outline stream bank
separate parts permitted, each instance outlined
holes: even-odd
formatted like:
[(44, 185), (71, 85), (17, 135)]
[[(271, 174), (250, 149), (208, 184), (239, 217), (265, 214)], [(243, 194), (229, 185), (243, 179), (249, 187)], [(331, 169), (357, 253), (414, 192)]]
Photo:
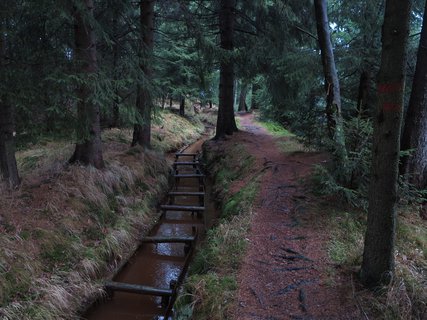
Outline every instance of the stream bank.
[[(114, 272), (135, 250), (135, 244), (142, 234), (148, 232), (156, 222), (154, 207), (168, 189), (168, 165), (162, 153), (155, 151), (145, 152), (138, 148), (129, 148), (132, 137), (132, 130), (111, 129), (103, 131), (103, 145), (106, 167), (103, 171), (88, 167), (67, 166), (66, 162), (73, 149), (73, 144), (57, 141), (34, 146), (17, 154), (23, 181), (21, 188), (10, 193), (5, 193), (0, 202), (0, 288), (0, 318), (7, 320), (42, 320), (79, 319), (83, 307), (104, 294), (102, 278)], [(153, 145), (160, 150), (169, 151), (184, 143), (199, 138), (203, 131), (202, 121), (196, 119), (195, 124), (170, 112), (162, 113), (162, 123), (153, 127)]]
[(172, 175), (174, 182), (164, 204), (160, 206), (162, 213), (156, 226), (149, 232), (148, 236), (139, 241), (140, 247), (118, 273), (113, 277), (112, 282), (106, 284), (106, 289), (110, 292), (108, 299), (101, 299), (82, 318), (90, 320), (139, 319), (143, 320), (166, 319), (173, 315), (173, 305), (176, 296), (175, 292), (183, 281), (195, 246), (197, 238), (202, 238), (206, 228), (211, 222), (216, 214), (215, 208), (210, 198), (210, 186), (206, 184), (198, 157), (204, 138), (186, 148), (184, 152), (177, 153), (173, 168)]

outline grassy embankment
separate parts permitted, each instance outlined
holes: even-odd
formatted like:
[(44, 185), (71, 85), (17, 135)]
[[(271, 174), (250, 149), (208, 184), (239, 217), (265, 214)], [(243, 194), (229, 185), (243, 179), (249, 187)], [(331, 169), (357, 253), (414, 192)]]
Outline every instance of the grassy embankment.
[[(258, 191), (259, 172), (255, 172), (250, 169), (254, 159), (243, 147), (232, 142), (220, 143), (210, 141), (204, 145), (204, 153), (208, 170), (214, 181), (213, 191), (220, 205), (220, 215), (218, 223), (208, 232), (205, 241), (200, 247), (190, 267), (189, 275), (185, 285), (185, 293), (178, 300), (177, 304), (179, 312), (177, 319), (226, 319), (237, 288), (236, 275), (247, 244), (246, 235), (248, 231), (253, 213), (252, 206)], [(243, 186), (240, 190), (236, 185)]]
[(205, 128), (200, 120), (190, 121), (168, 112), (160, 112), (159, 119), (153, 129), (153, 151), (143, 152), (139, 147), (129, 148), (132, 131), (114, 129), (103, 131), (105, 169), (101, 171), (79, 166), (68, 166), (66, 162), (73, 150), (73, 145), (67, 141), (46, 140), (17, 153), (17, 159), (23, 183), (19, 190), (10, 192), (3, 188), (0, 199), (0, 318), (26, 320), (77, 319), (79, 309), (93, 299), (102, 295), (102, 279), (112, 273), (136, 248), (138, 237), (149, 230), (156, 221), (157, 215), (153, 209), (157, 201), (167, 189), (168, 167), (163, 152), (173, 151), (199, 137)]

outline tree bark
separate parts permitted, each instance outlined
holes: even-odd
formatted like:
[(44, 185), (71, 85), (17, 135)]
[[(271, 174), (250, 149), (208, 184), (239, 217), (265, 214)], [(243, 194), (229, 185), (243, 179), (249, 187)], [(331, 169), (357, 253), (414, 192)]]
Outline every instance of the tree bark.
[(254, 110), (259, 109), (259, 106), (256, 99), (257, 93), (260, 88), (259, 89), (259, 84), (255, 81), (252, 86), (252, 95), (251, 110)]
[(181, 99), (180, 104), (179, 115), (181, 116), (185, 116), (185, 96), (182, 96)]
[(144, 85), (138, 87), (137, 109), (141, 117), (141, 123), (135, 123), (133, 137), (132, 146), (138, 144), (145, 148), (150, 148), (151, 144), (151, 120), (152, 98), (151, 93), (149, 89), (149, 85), (152, 78), (152, 69), (151, 65), (152, 57), (152, 53), (154, 45), (154, 12), (155, 0), (141, 0), (140, 5), (140, 19), (142, 38), (142, 42), (141, 46), (142, 48), (141, 69), (144, 74)]
[(327, 11), (327, 0), (314, 0), (315, 11), (318, 39), (319, 45), (321, 52), (321, 56), (325, 80), (326, 104), (326, 113), (328, 134), (330, 138), (342, 145), (345, 145), (344, 141), (341, 106), (340, 88), (332, 46)]
[(371, 170), (371, 180), (369, 192), (369, 203), (367, 227), (365, 238), (363, 260), (360, 277), (363, 283), (370, 287), (388, 283), (394, 272), (394, 253), (396, 214), (398, 166), (400, 146), (400, 133), (402, 116), (407, 42), (409, 30), (409, 21), (411, 1), (387, 0), (386, 4), (382, 38), (382, 52), (381, 65), (378, 76), (378, 105), (374, 122), (373, 156)]
[[(119, 55), (119, 49), (118, 28), (119, 30), (118, 23), (118, 18), (120, 13), (118, 9), (114, 9), (114, 15), (112, 23), (113, 25), (113, 31), (114, 37), (112, 46), (113, 60), (113, 76), (115, 81), (117, 81), (119, 77), (118, 73)], [(117, 128), (120, 126), (120, 121), (119, 98), (119, 94), (118, 90), (117, 85), (114, 86), (113, 109), (113, 117), (112, 121), (111, 126)]]
[(401, 170), (401, 174), (408, 174), (408, 180), (419, 188), (425, 188), (427, 185), (427, 2), (426, 4), (425, 11), (418, 52), (417, 61), (412, 87), (411, 95), (408, 108), (401, 142), (402, 143), (401, 150), (415, 149), (411, 156), (402, 158)]
[(90, 76), (96, 74), (98, 68), (97, 63), (95, 34), (92, 26), (92, 22), (87, 20), (93, 19), (94, 4), (92, 0), (84, 0), (82, 3), (82, 9), (78, 8), (74, 8), (74, 17), (75, 23), (74, 27), (75, 37), (75, 55), (77, 62), (77, 71), (83, 78), (83, 83), (79, 84), (77, 90), (77, 96), (79, 100), (77, 106), (78, 127), (77, 132), (78, 141), (73, 155), (70, 160), (70, 164), (76, 162), (86, 165), (91, 165), (99, 169), (104, 167), (104, 163), (102, 153), (101, 130), (100, 125), (100, 109), (98, 104), (91, 102), (91, 96), (94, 94)]
[(246, 98), (248, 90), (249, 84), (246, 82), (242, 82), (240, 94), (239, 99), (239, 104), (238, 111), (248, 111), (248, 107), (246, 103)]
[(223, 138), (226, 135), (232, 135), (233, 133), (238, 131), (234, 116), (234, 62), (231, 56), (234, 47), (233, 44), (234, 22), (235, 0), (221, 0), (220, 3), (219, 22), (220, 30), (220, 41), (221, 49), (226, 52), (227, 56), (221, 60), (220, 67), (219, 101), (219, 106), (215, 139)]
[[(20, 178), (18, 172), (15, 155), (15, 135), (14, 110), (13, 105), (10, 104), (7, 97), (7, 92), (0, 95), (0, 170), (3, 180), (7, 181), (11, 188), (16, 188), (20, 183)], [(4, 32), (1, 32), (0, 37), (0, 72), (4, 72), (7, 67), (6, 54), (6, 36)]]
[(369, 72), (365, 70), (361, 74), (359, 84), (358, 100), (357, 105), (357, 109), (359, 117), (363, 117), (367, 110), (368, 106), (369, 85), (370, 83), (370, 76)]

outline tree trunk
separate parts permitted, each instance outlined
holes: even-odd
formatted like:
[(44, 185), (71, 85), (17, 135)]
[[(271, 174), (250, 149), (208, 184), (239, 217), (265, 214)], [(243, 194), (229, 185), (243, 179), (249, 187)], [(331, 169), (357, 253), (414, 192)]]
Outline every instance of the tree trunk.
[(239, 101), (238, 111), (248, 111), (248, 107), (246, 103), (246, 98), (249, 86), (247, 82), (242, 82), (240, 94)]
[(213, 105), (212, 100), (209, 100), (209, 108), (213, 108)]
[(252, 95), (251, 110), (254, 110), (259, 109), (259, 106), (257, 102), (257, 93), (260, 88), (259, 89), (259, 84), (256, 82), (254, 82), (252, 86)]
[(403, 174), (408, 174), (409, 181), (419, 188), (425, 188), (427, 185), (427, 15), (427, 2), (426, 4), (422, 29), (415, 73), (413, 81), (412, 90), (408, 108), (401, 142), (402, 142), (401, 150), (405, 150), (414, 149), (414, 152), (408, 157), (403, 157), (400, 172)]
[(368, 106), (368, 96), (369, 92), (370, 76), (369, 72), (365, 70), (366, 71), (363, 71), (360, 77), (359, 88), (358, 97), (357, 108), (359, 117), (363, 117), (367, 110)]
[(182, 96), (181, 99), (180, 104), (179, 115), (181, 116), (185, 116), (185, 96)]
[[(17, 167), (15, 155), (15, 139), (14, 116), (14, 108), (8, 101), (7, 94), (5, 91), (0, 97), (0, 172), (4, 180), (7, 181), (10, 187), (15, 188), (20, 184), (20, 180)], [(6, 53), (6, 36), (4, 32), (1, 32), (0, 37), (0, 72), (3, 72), (7, 68)]]
[[(112, 46), (113, 58), (113, 73), (114, 81), (117, 81), (119, 77), (118, 73), (119, 53), (119, 39), (117, 38), (118, 34), (118, 22), (119, 10), (115, 9), (112, 23), (113, 25), (113, 31), (114, 37)], [(113, 116), (111, 126), (117, 128), (120, 126), (119, 97), (118, 86), (114, 85), (113, 109)]]
[(171, 93), (169, 101), (169, 106), (171, 110), (173, 106), (173, 97)]
[(166, 95), (164, 94), (162, 94), (161, 99), (161, 103), (162, 109), (165, 109), (166, 101)]
[(399, 153), (400, 149), (400, 133), (402, 116), (407, 42), (409, 30), (409, 18), (411, 1), (387, 0), (386, 5), (382, 37), (382, 52), (381, 65), (378, 76), (378, 106), (374, 120), (374, 134), (370, 189), (369, 194), (369, 206), (362, 267), (360, 276), (363, 283), (371, 287), (390, 282), (394, 272), (394, 249), (395, 237), (397, 186)]
[(341, 106), (340, 87), (335, 63), (330, 34), (328, 17), (327, 12), (327, 0), (314, 0), (318, 39), (320, 48), (323, 68), (325, 79), (326, 103), (326, 113), (328, 134), (330, 138), (335, 140), (340, 145), (345, 146), (342, 121)]
[(223, 138), (226, 135), (232, 135), (233, 133), (238, 131), (234, 116), (234, 63), (231, 54), (233, 50), (234, 13), (235, 7), (235, 0), (221, 0), (220, 3), (219, 22), (220, 28), (220, 37), (221, 49), (227, 53), (227, 57), (222, 59), (220, 66), (219, 102), (219, 106), (215, 139)]
[(84, 0), (82, 7), (85, 12), (81, 12), (79, 8), (75, 8), (74, 17), (75, 23), (74, 27), (75, 37), (75, 54), (78, 72), (84, 81), (78, 86), (77, 91), (78, 103), (77, 107), (78, 125), (77, 135), (78, 141), (73, 155), (70, 160), (71, 163), (78, 162), (87, 165), (91, 165), (99, 169), (104, 167), (102, 152), (100, 121), (100, 110), (99, 105), (91, 101), (92, 95), (94, 94), (90, 76), (95, 74), (98, 68), (97, 63), (95, 34), (92, 26), (92, 22), (88, 20), (93, 18), (94, 5), (93, 0)]
[(135, 124), (133, 137), (132, 146), (138, 144), (146, 148), (150, 148), (151, 140), (151, 118), (152, 100), (151, 93), (149, 89), (149, 83), (152, 77), (152, 54), (154, 42), (153, 43), (154, 29), (154, 10), (155, 0), (141, 0), (140, 5), (140, 18), (142, 38), (142, 42), (141, 46), (142, 50), (141, 69), (144, 74), (146, 83), (138, 88), (137, 109), (141, 117), (141, 123)]

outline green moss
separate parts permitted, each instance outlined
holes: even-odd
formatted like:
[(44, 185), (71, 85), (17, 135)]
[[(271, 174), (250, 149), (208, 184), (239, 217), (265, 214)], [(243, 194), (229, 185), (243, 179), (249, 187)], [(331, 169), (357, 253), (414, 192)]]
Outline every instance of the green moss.
[(267, 130), (272, 134), (279, 137), (292, 137), (295, 136), (280, 124), (276, 122), (272, 121), (258, 121), (257, 123), (263, 127)]
[(223, 207), (222, 212), (222, 218), (229, 218), (230, 216), (243, 213), (244, 210), (248, 210), (254, 201), (258, 191), (258, 180), (252, 181), (235, 194), (230, 197)]

